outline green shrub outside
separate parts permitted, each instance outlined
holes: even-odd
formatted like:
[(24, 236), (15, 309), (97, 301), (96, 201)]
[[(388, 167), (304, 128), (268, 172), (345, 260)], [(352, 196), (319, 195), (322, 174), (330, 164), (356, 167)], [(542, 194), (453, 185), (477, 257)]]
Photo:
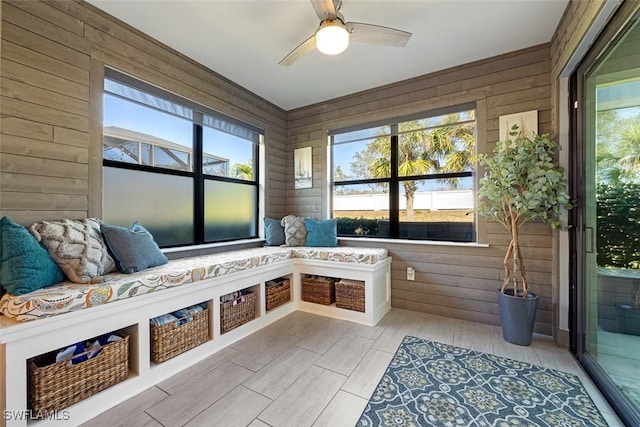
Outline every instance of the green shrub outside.
[(599, 266), (606, 267), (633, 268), (640, 269), (640, 205), (637, 200), (640, 193), (640, 184), (618, 183), (612, 185), (604, 184), (597, 184), (597, 261)]
[(378, 219), (353, 218), (343, 217), (337, 217), (337, 234), (344, 236), (378, 236)]

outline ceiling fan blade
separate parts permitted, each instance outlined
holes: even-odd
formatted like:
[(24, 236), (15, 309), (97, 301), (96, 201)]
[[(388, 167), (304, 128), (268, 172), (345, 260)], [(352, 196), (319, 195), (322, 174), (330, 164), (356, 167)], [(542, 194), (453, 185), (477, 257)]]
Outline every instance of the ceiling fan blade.
[(323, 21), (327, 19), (336, 19), (337, 14), (336, 12), (336, 8), (334, 4), (333, 0), (311, 0), (311, 2), (319, 19)]
[(292, 65), (296, 61), (301, 57), (315, 50), (316, 46), (315, 34), (314, 34), (308, 38), (294, 49), (286, 56), (279, 62), (279, 65), (288, 66)]
[(404, 47), (407, 43), (412, 35), (412, 33), (392, 28), (377, 25), (353, 22), (349, 22), (345, 24), (350, 34), (350, 39), (353, 41), (365, 43), (398, 47)]

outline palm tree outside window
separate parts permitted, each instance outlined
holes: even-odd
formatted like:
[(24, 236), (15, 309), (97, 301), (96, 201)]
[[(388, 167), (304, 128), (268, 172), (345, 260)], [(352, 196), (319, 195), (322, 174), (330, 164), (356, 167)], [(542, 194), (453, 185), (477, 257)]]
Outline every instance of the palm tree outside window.
[(375, 237), (468, 242), (475, 241), (475, 230), (472, 213), (474, 196), (473, 177), (476, 145), (475, 128), (475, 110), (471, 108), (460, 109), (390, 122), (382, 125), (352, 128), (331, 132), (333, 184), (332, 212), (338, 223), (338, 234), (342, 236)]

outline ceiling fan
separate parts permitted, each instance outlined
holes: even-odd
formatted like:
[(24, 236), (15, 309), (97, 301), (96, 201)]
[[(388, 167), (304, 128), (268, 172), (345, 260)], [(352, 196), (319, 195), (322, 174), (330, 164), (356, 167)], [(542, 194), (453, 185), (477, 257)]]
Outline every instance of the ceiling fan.
[(314, 34), (305, 40), (279, 62), (280, 65), (287, 66), (291, 65), (301, 57), (316, 49), (328, 55), (332, 55), (340, 53), (346, 49), (350, 40), (358, 42), (397, 47), (404, 47), (410, 38), (412, 34), (408, 32), (392, 28), (371, 24), (352, 22), (345, 22), (344, 17), (340, 11), (342, 0), (310, 0), (320, 21), (320, 25)]

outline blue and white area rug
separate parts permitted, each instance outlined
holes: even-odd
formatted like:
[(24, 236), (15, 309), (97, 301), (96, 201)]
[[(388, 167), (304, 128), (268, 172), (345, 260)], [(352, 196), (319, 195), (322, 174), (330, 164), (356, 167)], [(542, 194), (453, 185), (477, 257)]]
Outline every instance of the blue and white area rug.
[(608, 426), (576, 375), (558, 371), (493, 355), (413, 337), (406, 336), (376, 388), (357, 424), (360, 427), (386, 426), (409, 427), (435, 426), (440, 427), (477, 426), (519, 427), (528, 426)]

